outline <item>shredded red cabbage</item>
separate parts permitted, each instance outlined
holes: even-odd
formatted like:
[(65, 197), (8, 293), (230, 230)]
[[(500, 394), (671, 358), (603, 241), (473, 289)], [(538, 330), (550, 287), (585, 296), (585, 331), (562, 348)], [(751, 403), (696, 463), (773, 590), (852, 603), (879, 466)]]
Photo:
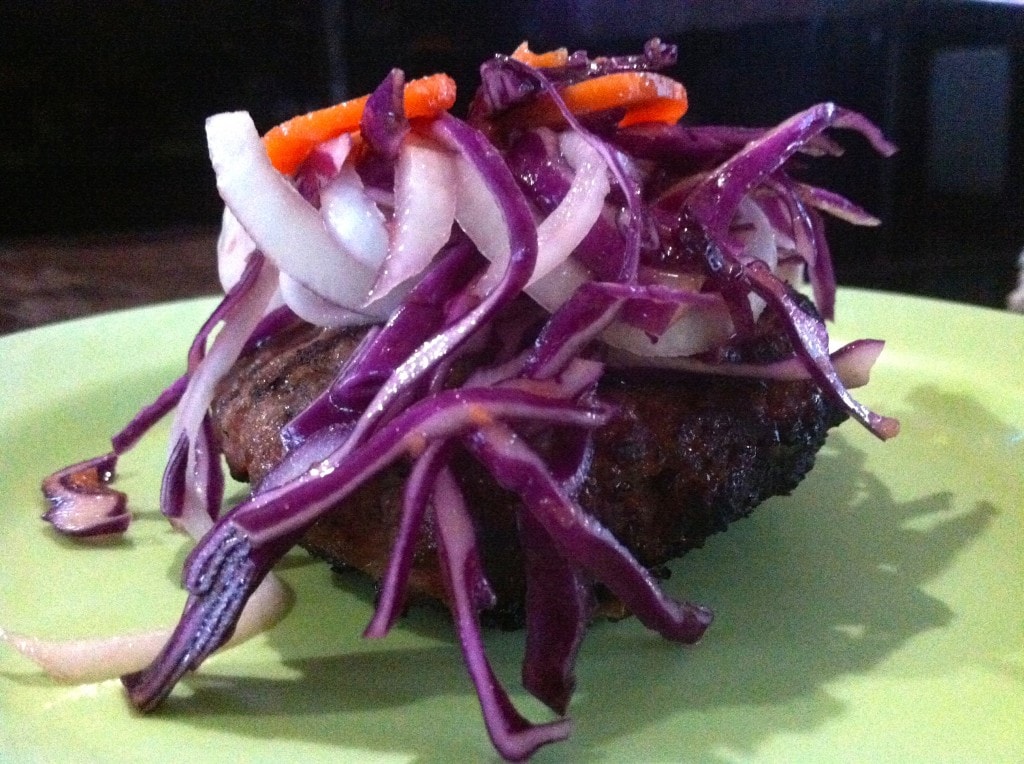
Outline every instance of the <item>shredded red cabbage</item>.
[[(326, 141), (291, 178), (270, 176), (246, 115), (221, 115), (208, 131), (219, 185), (230, 208), (219, 252), (229, 289), (188, 350), (187, 371), (113, 439), (112, 452), (57, 472), (44, 483), (54, 527), (68, 534), (124, 532), (129, 516), (123, 496), (109, 487), (117, 458), (174, 407), (178, 407), (161, 497), (164, 513), (199, 539), (183, 570), (188, 602), (172, 635), (151, 666), (122, 678), (135, 707), (154, 709), (180, 679), (228, 640), (250, 595), (311, 524), (382, 470), (400, 460), (411, 462), (400, 525), (366, 637), (385, 637), (402, 610), (417, 539), (428, 517), (436, 528), (443, 575), (466, 665), (477, 689), (486, 727), (500, 755), (516, 761), (572, 731), (567, 717), (536, 725), (518, 713), (488, 663), (478, 615), (494, 602), (463, 496), (451, 472), (453, 453), (469, 452), (500, 485), (521, 497), (518, 525), (528, 579), (523, 685), (562, 718), (575, 688), (574, 663), (594, 608), (592, 586), (605, 585), (644, 625), (676, 643), (697, 642), (712, 620), (707, 608), (669, 598), (655, 579), (575, 498), (588, 469), (595, 431), (614, 414), (595, 394), (605, 364), (657, 366), (696, 373), (811, 380), (881, 439), (897, 434), (898, 422), (866, 409), (848, 390), (865, 382), (882, 343), (865, 339), (831, 353), (824, 321), (832, 316), (835, 286), (821, 212), (864, 226), (878, 220), (838, 194), (798, 181), (789, 159), (842, 153), (826, 130), (843, 127), (861, 133), (884, 155), (895, 150), (866, 118), (828, 103), (814, 106), (771, 129), (650, 124), (618, 128), (618, 112), (578, 119), (559, 96), (560, 88), (606, 73), (659, 70), (675, 62), (675, 48), (652, 39), (640, 55), (593, 58), (576, 51), (557, 66), (542, 70), (505, 55), (487, 62), (467, 122), (448, 114), (411, 121), (404, 116), (402, 71), (392, 71), (367, 101), (358, 133)], [(208, 409), (216, 384), (238, 357), (301, 319), (361, 323), (381, 315), (323, 393), (283, 428), (284, 459), (242, 503), (222, 512), (223, 478)], [(594, 223), (543, 279), (543, 299), (530, 290), (544, 222), (586, 204)], [(425, 188), (397, 166), (412, 145), (429, 152), (433, 177), (461, 178), (436, 223), (397, 208)], [(728, 346), (750, 336), (766, 310), (785, 327), (793, 355), (764, 364), (727, 362)], [(516, 109), (540, 97), (552, 100), (565, 122), (559, 128), (523, 123)], [(344, 238), (346, 207), (327, 209), (331, 199), (345, 199), (375, 219), (359, 236)], [(435, 244), (401, 263), (409, 236), (394, 230), (412, 219)], [(587, 163), (600, 162), (608, 181), (571, 194)], [(810, 281), (817, 309), (808, 308), (790, 283), (802, 275)], [(340, 286), (324, 276), (350, 267), (354, 281)], [(536, 433), (547, 432), (559, 448), (537, 450)], [(336, 259), (325, 271), (311, 253)], [(572, 156), (572, 142), (589, 157)]]

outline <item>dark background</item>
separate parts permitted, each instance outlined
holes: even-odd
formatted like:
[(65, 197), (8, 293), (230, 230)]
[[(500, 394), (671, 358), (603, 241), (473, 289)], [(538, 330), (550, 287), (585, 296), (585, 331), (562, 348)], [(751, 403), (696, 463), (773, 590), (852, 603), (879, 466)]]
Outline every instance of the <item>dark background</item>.
[(203, 118), (219, 110), (248, 109), (262, 130), (298, 112), (371, 90), (393, 65), (412, 76), (443, 70), (458, 78), (463, 103), (475, 86), (477, 65), (495, 51), (510, 51), (525, 37), (535, 50), (564, 46), (600, 53), (633, 52), (654, 34), (681, 46), (675, 74), (689, 89), (692, 122), (769, 125), (817, 101), (833, 100), (869, 115), (902, 149), (891, 161), (876, 158), (857, 136), (840, 137), (850, 150), (842, 160), (826, 160), (818, 170), (829, 184), (885, 219), (885, 226), (867, 231), (836, 223), (830, 230), (840, 282), (1001, 306), (1013, 285), (1015, 256), (1024, 244), (1024, 119), (1021, 106), (1024, 6), (1003, 2), (887, 2), (824, 0), (675, 2), (592, 0), (511, 0), (507, 3), (334, 0), (317, 2), (190, 0), (154, 2), (5, 2), (0, 8), (0, 237), (7, 268), (23, 268), (36, 242), (77, 241), (103, 235), (165, 236), (164, 231), (213, 231), (220, 214), (203, 141)]

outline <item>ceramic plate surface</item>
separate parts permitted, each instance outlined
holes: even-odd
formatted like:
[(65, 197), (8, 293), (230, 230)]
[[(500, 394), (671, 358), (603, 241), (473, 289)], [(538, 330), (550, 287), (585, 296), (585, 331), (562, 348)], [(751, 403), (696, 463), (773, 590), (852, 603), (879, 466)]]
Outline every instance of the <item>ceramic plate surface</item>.
[[(884, 444), (850, 422), (831, 435), (812, 474), (791, 497), (776, 499), (674, 565), (669, 591), (713, 606), (718, 619), (696, 648), (673, 647), (631, 621), (594, 626), (581, 651), (573, 738), (539, 752), (536, 761), (1024, 761), (1024, 317), (948, 303), (841, 289), (834, 341), (878, 336), (889, 340), (869, 387), (856, 392), (865, 403), (902, 420), (902, 435)], [(282, 563), (281, 576), (297, 594), (296, 605), (278, 628), (235, 651), (215, 657), (178, 687), (159, 712), (143, 718), (130, 712), (116, 680), (74, 687), (54, 685), (7, 646), (0, 644), (0, 760), (7, 762), (158, 761), (445, 762), (495, 759), (448, 623), (437, 613), (415, 610), (387, 639), (370, 643), (359, 636), (370, 615), (371, 590), (357, 578), (334, 581), (325, 567), (295, 552)], [(40, 478), (56, 467), (105, 451), (109, 436), (179, 373), (191, 335), (213, 303), (203, 300), (116, 313), (0, 338), (0, 625), (12, 631), (67, 637), (118, 633), (175, 621), (184, 600), (177, 583), (187, 544), (161, 518), (156, 506), (167, 428), (155, 432), (122, 461), (120, 486), (128, 491), (137, 518), (122, 543), (80, 546), (58, 538), (41, 522)], [(522, 634), (490, 633), (486, 644), (496, 669), (510, 687), (517, 687)], [(519, 690), (513, 698), (532, 719), (548, 716)]]

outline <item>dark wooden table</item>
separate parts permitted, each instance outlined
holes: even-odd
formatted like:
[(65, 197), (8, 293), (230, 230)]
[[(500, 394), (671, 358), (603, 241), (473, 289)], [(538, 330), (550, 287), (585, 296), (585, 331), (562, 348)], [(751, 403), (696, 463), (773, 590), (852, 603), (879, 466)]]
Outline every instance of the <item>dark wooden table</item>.
[(216, 229), (186, 228), (139, 234), (101, 235), (71, 238), (33, 238), (0, 243), (0, 334), (7, 333), (102, 312), (216, 293), (220, 291), (216, 273)]

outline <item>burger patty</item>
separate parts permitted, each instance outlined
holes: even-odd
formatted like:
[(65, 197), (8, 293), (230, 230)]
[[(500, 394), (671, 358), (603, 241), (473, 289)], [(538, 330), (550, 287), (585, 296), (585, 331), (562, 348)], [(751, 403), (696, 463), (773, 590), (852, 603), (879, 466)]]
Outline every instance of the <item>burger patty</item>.
[[(577, 496), (580, 505), (607, 527), (643, 564), (660, 576), (664, 563), (696, 547), (771, 496), (790, 493), (809, 471), (828, 431), (847, 416), (810, 381), (773, 381), (667, 372), (609, 370), (598, 387), (598, 398), (617, 407), (611, 422), (596, 431), (592, 462)], [(327, 387), (360, 338), (353, 330), (332, 330), (303, 325), (283, 333), (240, 360), (220, 385), (211, 411), (232, 476), (257, 484), (284, 456), (280, 430)], [(397, 465), (381, 473), (311, 526), (301, 544), (336, 566), (356, 568), (379, 580), (384, 571), (401, 515), (403, 485), (410, 466)], [(517, 497), (501, 488), (467, 453), (456, 456), (455, 471), (476, 524), (478, 541), (488, 578), (499, 600), (496, 608), (483, 616), (492, 624), (512, 628), (521, 624), (525, 587), (522, 556), (516, 529)], [(409, 600), (446, 598), (429, 518), (418, 545), (410, 583)], [(789, 346), (777, 331), (762, 338), (744, 352), (744, 357), (777, 355)], [(627, 615), (607, 593), (598, 592), (606, 615)]]

